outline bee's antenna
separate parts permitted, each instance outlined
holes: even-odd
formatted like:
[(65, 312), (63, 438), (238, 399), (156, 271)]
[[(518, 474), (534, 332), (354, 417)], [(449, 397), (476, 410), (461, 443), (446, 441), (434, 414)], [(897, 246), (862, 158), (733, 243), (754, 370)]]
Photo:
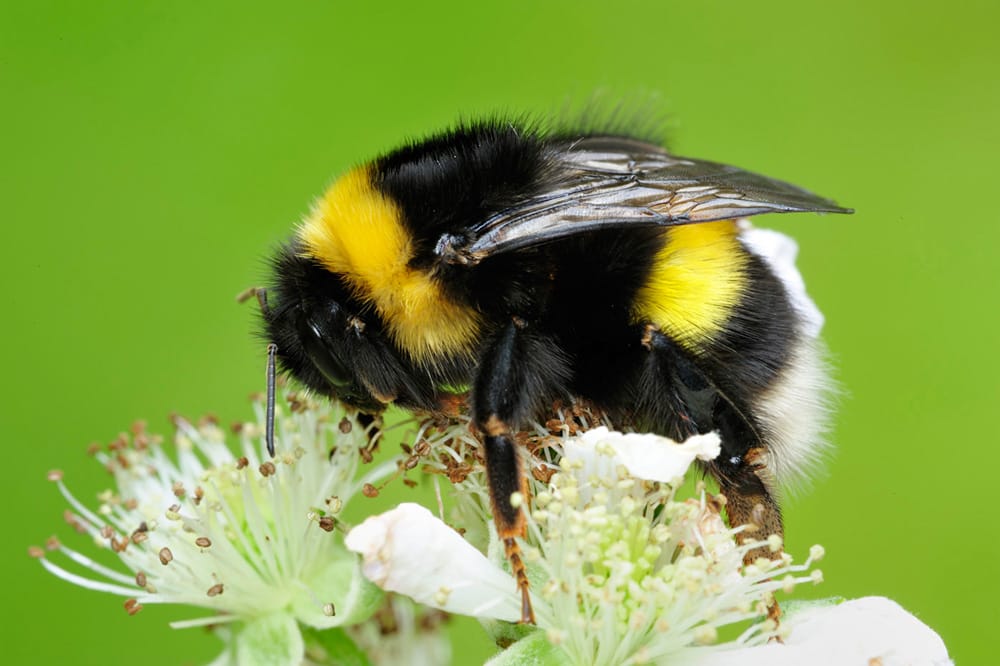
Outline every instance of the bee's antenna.
[(265, 419), (265, 440), (268, 452), (271, 457), (275, 455), (274, 440), (275, 388), (275, 362), (277, 347), (273, 342), (267, 347), (266, 392)]
[[(265, 426), (265, 439), (267, 450), (270, 456), (274, 457), (275, 452), (274, 443), (274, 425), (276, 382), (276, 355), (277, 347), (275, 343), (270, 343), (267, 348), (266, 385)], [(270, 320), (271, 312), (267, 299), (267, 290), (263, 287), (251, 287), (237, 295), (237, 301), (242, 303), (252, 297), (256, 297), (262, 314), (266, 320)]]
[(271, 311), (267, 299), (267, 289), (264, 287), (250, 287), (239, 293), (236, 297), (237, 303), (242, 303), (248, 300), (252, 297), (256, 297), (261, 311), (265, 319), (270, 319)]

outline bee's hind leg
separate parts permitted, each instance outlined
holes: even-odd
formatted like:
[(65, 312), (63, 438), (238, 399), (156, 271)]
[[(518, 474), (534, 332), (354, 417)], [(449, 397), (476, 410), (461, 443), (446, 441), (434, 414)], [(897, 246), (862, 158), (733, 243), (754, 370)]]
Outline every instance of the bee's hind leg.
[[(744, 409), (740, 408), (699, 368), (698, 360), (653, 325), (646, 325), (642, 331), (641, 345), (647, 352), (640, 371), (638, 409), (655, 430), (681, 441), (694, 434), (717, 431), (722, 439), (722, 450), (718, 458), (708, 465), (708, 470), (717, 481), (726, 500), (726, 513), (730, 527), (746, 526), (737, 535), (737, 542), (764, 540), (773, 534), (783, 538), (783, 524), (779, 506), (772, 493), (773, 479), (765, 463), (767, 458), (761, 436)], [(766, 545), (748, 551), (743, 558), (746, 565), (761, 557), (780, 560), (783, 550), (773, 551)], [(769, 609), (769, 617), (775, 620), (780, 612), (775, 602)]]
[[(716, 478), (726, 499), (727, 515), (731, 526), (749, 526), (738, 535), (741, 541), (765, 539), (772, 534), (784, 536), (780, 509), (771, 492), (773, 481), (765, 464), (766, 452), (758, 431), (744, 409), (739, 408), (699, 367), (697, 360), (654, 326), (645, 327), (641, 343), (648, 352), (639, 381), (645, 389), (640, 395), (639, 408), (657, 430), (680, 441), (695, 434), (718, 431), (723, 449), (717, 459), (708, 465), (709, 472)], [(763, 553), (765, 549), (753, 549), (746, 555), (748, 563), (761, 556), (775, 558), (772, 552)]]
[[(763, 461), (765, 452), (763, 448), (749, 448), (742, 456), (729, 456), (727, 460), (716, 460), (710, 466), (710, 470), (719, 483), (721, 493), (726, 499), (725, 507), (730, 527), (746, 526), (736, 537), (738, 543), (743, 544), (749, 541), (763, 541), (774, 535), (784, 538), (783, 522), (780, 508), (770, 490), (771, 483)], [(748, 565), (760, 558), (775, 560), (781, 559), (784, 551), (782, 545), (775, 549), (765, 545), (747, 551), (744, 555), (744, 564)], [(773, 598), (768, 607), (768, 618), (778, 622), (781, 614), (780, 607)]]
[[(720, 490), (726, 498), (726, 511), (731, 527), (746, 526), (736, 537), (742, 543), (752, 540), (765, 540), (773, 534), (783, 538), (783, 523), (780, 508), (770, 490), (762, 460), (764, 453), (763, 448), (750, 448), (741, 456), (732, 456), (726, 461), (716, 461), (709, 467), (720, 484)], [(780, 548), (776, 554), (766, 547), (760, 547), (747, 552), (743, 560), (748, 564), (760, 557), (780, 559)]]

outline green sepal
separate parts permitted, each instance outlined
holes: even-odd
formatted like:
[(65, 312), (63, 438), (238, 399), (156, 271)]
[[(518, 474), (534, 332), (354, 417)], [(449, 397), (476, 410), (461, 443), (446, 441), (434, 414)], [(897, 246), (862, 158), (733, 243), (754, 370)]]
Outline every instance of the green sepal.
[(799, 613), (810, 610), (826, 607), (836, 606), (847, 600), (843, 597), (836, 596), (821, 599), (809, 600), (781, 600), (782, 617), (789, 619)]
[(490, 638), (495, 644), (502, 647), (510, 645), (523, 639), (533, 633), (539, 632), (538, 628), (532, 625), (515, 623), (506, 621), (486, 618), (480, 618), (479, 622)]
[(485, 666), (572, 666), (569, 657), (562, 649), (548, 641), (544, 632), (540, 630), (535, 630), (496, 655), (486, 662)]
[(235, 638), (235, 650), (236, 662), (242, 666), (263, 666), (296, 665), (301, 664), (304, 654), (304, 643), (297, 621), (288, 613), (273, 613), (245, 623)]
[(334, 629), (322, 630), (304, 629), (303, 634), (306, 641), (306, 654), (312, 664), (326, 664), (340, 666), (371, 666), (371, 662), (367, 656), (343, 629), (335, 628)]
[[(363, 575), (359, 557), (345, 551), (344, 557), (334, 559), (325, 565), (322, 571), (310, 577), (311, 588), (300, 590), (291, 600), (291, 611), (303, 625), (322, 630), (343, 625), (357, 624), (369, 618), (383, 603), (384, 593)], [(320, 601), (327, 601), (334, 604), (333, 615), (325, 615)]]

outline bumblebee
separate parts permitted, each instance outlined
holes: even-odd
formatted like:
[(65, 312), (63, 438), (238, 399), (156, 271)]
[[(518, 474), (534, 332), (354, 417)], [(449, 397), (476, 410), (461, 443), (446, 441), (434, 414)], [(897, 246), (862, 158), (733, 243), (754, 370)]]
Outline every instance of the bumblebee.
[(824, 367), (807, 317), (771, 263), (748, 242), (742, 217), (774, 212), (851, 212), (800, 187), (718, 163), (674, 156), (652, 141), (617, 131), (541, 130), (520, 122), (490, 120), (468, 124), (403, 147), (345, 173), (322, 196), (291, 239), (274, 257), (272, 283), (258, 294), (273, 361), (308, 388), (374, 415), (390, 405), (439, 413), (458, 394), (467, 394), (472, 422), (482, 444), (495, 523), (522, 596), (522, 621), (533, 622), (526, 572), (516, 539), (525, 535), (525, 518), (513, 495), (529, 496), (514, 434), (533, 419), (542, 419), (556, 401), (586, 400), (617, 422), (682, 440), (696, 433), (719, 431), (723, 451), (706, 469), (720, 483), (731, 525), (754, 524), (769, 534), (783, 532), (776, 490), (815, 460), (823, 416)]

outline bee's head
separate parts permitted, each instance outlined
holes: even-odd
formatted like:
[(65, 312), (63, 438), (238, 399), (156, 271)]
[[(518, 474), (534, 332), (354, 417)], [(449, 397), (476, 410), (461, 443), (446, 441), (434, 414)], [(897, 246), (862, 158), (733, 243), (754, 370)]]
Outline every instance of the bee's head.
[(267, 293), (268, 301), (263, 313), (265, 334), (268, 340), (276, 346), (277, 359), (282, 369), (315, 393), (331, 397), (368, 413), (376, 413), (400, 396), (400, 379), (404, 370), (396, 354), (386, 340), (377, 317), (355, 299), (342, 278), (300, 252), (296, 242), (280, 249), (274, 260), (274, 277)]

